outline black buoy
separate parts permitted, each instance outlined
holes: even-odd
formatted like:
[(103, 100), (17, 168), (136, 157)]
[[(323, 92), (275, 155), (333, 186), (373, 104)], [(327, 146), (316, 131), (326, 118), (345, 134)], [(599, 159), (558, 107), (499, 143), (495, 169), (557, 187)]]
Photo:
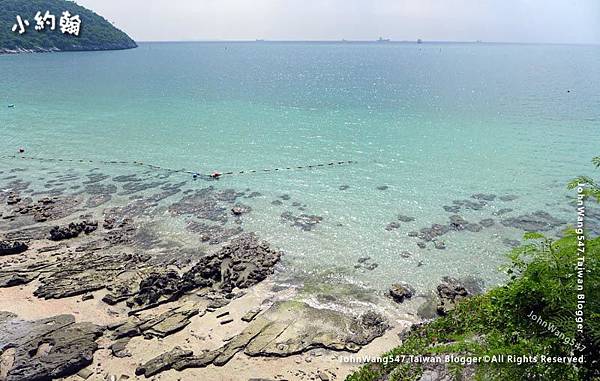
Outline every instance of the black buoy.
[(25, 149), (22, 147), (21, 146), (18, 150), (19, 153), (25, 153)]

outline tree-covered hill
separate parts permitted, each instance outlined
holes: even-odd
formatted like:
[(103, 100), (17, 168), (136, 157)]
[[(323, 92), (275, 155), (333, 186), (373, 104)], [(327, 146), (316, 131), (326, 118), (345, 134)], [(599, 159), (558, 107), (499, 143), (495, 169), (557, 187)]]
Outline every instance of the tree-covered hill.
[[(6, 53), (26, 51), (70, 51), (93, 50), (111, 50), (135, 48), (136, 44), (128, 35), (116, 28), (104, 18), (89, 10), (71, 1), (59, 0), (0, 0), (0, 53)], [(72, 15), (80, 15), (81, 27), (78, 36), (61, 32), (60, 19), (64, 11), (68, 11)], [(34, 17), (39, 10), (43, 16), (47, 11), (55, 17), (55, 29), (50, 31), (50, 25), (45, 25), (44, 30), (36, 31), (36, 21)], [(17, 24), (17, 16), (29, 21), (29, 26), (26, 26), (26, 32), (22, 34), (13, 31), (13, 25)]]

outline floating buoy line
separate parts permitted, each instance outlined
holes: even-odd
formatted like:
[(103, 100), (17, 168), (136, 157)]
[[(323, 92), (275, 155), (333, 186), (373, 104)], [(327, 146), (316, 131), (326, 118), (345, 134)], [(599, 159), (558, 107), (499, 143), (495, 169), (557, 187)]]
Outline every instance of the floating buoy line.
[(341, 161), (333, 161), (325, 163), (314, 164), (271, 168), (233, 171), (215, 171), (210, 173), (193, 171), (186, 169), (174, 169), (139, 161), (96, 160), (86, 159), (75, 159), (55, 158), (37, 157), (20, 154), (16, 155), (4, 155), (0, 156), (3, 159), (24, 160), (44, 162), (57, 162), (104, 165), (125, 165), (143, 167), (154, 170), (177, 174), (183, 174), (191, 176), (195, 180), (199, 179), (210, 180), (216, 180), (220, 178), (228, 176), (252, 174), (277, 172), (299, 170), (323, 169), (345, 165), (356, 164), (356, 161), (351, 160)]

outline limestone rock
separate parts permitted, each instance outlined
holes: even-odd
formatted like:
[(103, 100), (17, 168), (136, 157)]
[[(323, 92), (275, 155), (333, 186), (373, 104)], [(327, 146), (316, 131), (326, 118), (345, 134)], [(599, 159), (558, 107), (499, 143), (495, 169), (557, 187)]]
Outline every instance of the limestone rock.
[(22, 216), (32, 216), (34, 222), (41, 222), (49, 220), (56, 220), (64, 218), (75, 212), (80, 205), (82, 201), (79, 197), (63, 197), (59, 198), (55, 197), (51, 198), (47, 197), (40, 199), (36, 202), (29, 198), (23, 200), (18, 196), (11, 198), (9, 196), (9, 201), (12, 200), (13, 202), (8, 204), (15, 207), (14, 212)]
[(212, 245), (218, 245), (223, 243), (230, 239), (243, 233), (243, 229), (239, 226), (235, 227), (227, 227), (220, 224), (208, 224), (201, 222), (192, 221), (186, 226), (186, 230), (195, 233), (199, 233), (201, 240)]
[(444, 241), (438, 240), (434, 240), (434, 247), (439, 250), (444, 250), (446, 247), (446, 245)]
[(261, 312), (261, 309), (260, 308), (256, 308), (247, 312), (241, 319), (242, 321), (246, 322), (250, 322), (255, 319), (257, 315)]
[(202, 258), (199, 263), (183, 276), (184, 288), (191, 289), (212, 285), (226, 292), (230, 292), (236, 287), (241, 289), (250, 287), (260, 282), (272, 273), (274, 267), (281, 257), (281, 253), (270, 248), (267, 243), (261, 242), (253, 235), (244, 235), (225, 246), (214, 255)]
[(397, 217), (399, 221), (404, 222), (406, 223), (415, 221), (415, 218), (413, 217), (400, 214), (399, 213), (398, 217)]
[(453, 203), (456, 206), (463, 207), (467, 209), (475, 210), (479, 210), (483, 209), (483, 207), (487, 205), (487, 202), (483, 200), (479, 199), (478, 201), (464, 200), (454, 200)]
[(174, 215), (192, 215), (198, 218), (218, 222), (227, 222), (227, 208), (221, 204), (221, 200), (226, 199), (231, 199), (231, 196), (228, 197), (225, 195), (218, 196), (213, 187), (208, 187), (197, 191), (184, 197), (179, 201), (173, 204), (169, 208), (169, 212)]
[(537, 211), (526, 215), (522, 215), (501, 220), (502, 225), (509, 227), (517, 228), (517, 229), (529, 232), (540, 232), (549, 231), (555, 228), (566, 225), (565, 221), (558, 219), (543, 211)]
[(494, 219), (488, 218), (484, 219), (482, 219), (479, 223), (482, 227), (487, 228), (488, 228), (494, 225), (495, 223)]
[(430, 228), (422, 228), (419, 232), (418, 237), (424, 241), (433, 241), (437, 237), (441, 236), (449, 232), (449, 227), (444, 225), (437, 224), (433, 224)]
[(390, 287), (389, 291), (389, 295), (398, 303), (402, 303), (406, 299), (412, 298), (415, 292), (413, 288), (406, 284), (401, 284), (397, 283), (399, 284), (394, 284)]
[(242, 289), (250, 287), (260, 282), (273, 272), (273, 268), (280, 258), (281, 252), (275, 251), (265, 242), (261, 242), (252, 234), (246, 234), (235, 239), (215, 253), (201, 257), (198, 263), (180, 277), (175, 271), (163, 275), (152, 274), (140, 282), (140, 290), (129, 305), (133, 308), (142, 308), (154, 305), (159, 302), (175, 300), (185, 293), (198, 289), (211, 288), (225, 295), (230, 294), (234, 288)]
[(469, 224), (462, 216), (458, 215), (453, 215), (451, 216), (450, 217), (450, 226), (449, 224), (450, 229), (458, 231), (464, 230), (465, 226)]
[(252, 209), (250, 206), (242, 204), (236, 204), (231, 210), (232, 214), (236, 216), (238, 216), (249, 213)]
[(288, 356), (304, 352), (316, 348), (323, 348), (356, 352), (362, 347), (383, 334), (389, 327), (388, 323), (380, 314), (371, 311), (357, 317), (348, 315), (337, 311), (316, 309), (300, 302), (278, 302), (255, 319), (242, 331), (221, 348), (211, 351), (204, 351), (195, 356), (191, 352), (176, 348), (149, 361), (138, 368), (136, 374), (148, 377), (170, 368), (178, 370), (205, 367), (209, 365), (222, 366), (231, 360), (235, 354), (241, 351), (250, 356)]
[(98, 222), (94, 221), (90, 222), (86, 221), (83, 221), (79, 223), (71, 223), (67, 226), (59, 227), (61, 226), (56, 226), (51, 229), (49, 235), (49, 239), (54, 241), (58, 241), (78, 237), (82, 233), (89, 234), (96, 230), (98, 226)]
[(114, 325), (110, 327), (111, 335), (116, 339), (129, 338), (142, 335), (146, 337), (156, 337), (163, 338), (181, 330), (191, 323), (190, 319), (200, 313), (198, 309), (192, 306), (186, 305), (173, 308), (157, 316), (152, 315), (142, 318), (132, 316), (122, 323)]
[(394, 221), (385, 226), (385, 230), (390, 231), (397, 229), (401, 227), (400, 223)]
[(171, 270), (164, 273), (153, 272), (140, 282), (139, 291), (133, 298), (133, 300), (128, 303), (130, 307), (139, 306), (147, 306), (157, 303), (162, 296), (167, 295), (172, 297), (180, 295), (182, 291), (179, 286), (180, 282), (180, 275), (175, 271)]
[(499, 216), (512, 212), (513, 212), (513, 209), (509, 208), (501, 208), (493, 213), (494, 215)]
[(102, 289), (113, 283), (117, 275), (129, 270), (133, 270), (140, 264), (148, 260), (147, 256), (127, 253), (117, 254), (103, 254), (86, 252), (71, 258), (65, 262), (49, 264), (45, 270), (48, 274), (41, 281), (40, 285), (34, 292), (35, 296), (47, 299), (55, 299), (83, 294)]
[(13, 205), (18, 203), (21, 201), (21, 197), (16, 193), (15, 192), (11, 192), (8, 196), (6, 202), (7, 200), (7, 205)]
[(147, 377), (150, 377), (171, 368), (173, 364), (185, 358), (193, 356), (193, 352), (188, 350), (184, 350), (179, 347), (175, 347), (170, 351), (160, 355), (152, 359), (146, 363), (138, 367), (135, 372), (137, 376), (143, 375)]
[(471, 197), (475, 199), (487, 201), (493, 201), (495, 200), (497, 196), (494, 194), (490, 194), (476, 193), (478, 194), (473, 194)]
[(18, 241), (0, 241), (0, 256), (19, 254), (24, 252), (28, 249), (28, 245), (26, 243)]
[(455, 308), (456, 303), (462, 299), (482, 292), (482, 284), (480, 280), (474, 278), (468, 277), (459, 280), (451, 277), (444, 277), (441, 284), (437, 286), (437, 293), (439, 300), (437, 310), (439, 315), (445, 315)]
[(126, 348), (130, 340), (129, 338), (123, 338), (116, 341), (112, 344), (110, 348), (113, 355), (114, 356), (118, 358), (130, 357), (131, 355), (127, 350)]
[(251, 356), (287, 356), (303, 352), (311, 349), (320, 347), (338, 350), (356, 351), (362, 346), (383, 334), (388, 327), (387, 323), (384, 318), (373, 312), (357, 317), (348, 316), (339, 312), (331, 310), (319, 310), (302, 303), (294, 302), (285, 302), (276, 304), (256, 319), (238, 336), (224, 347), (220, 356), (215, 359), (215, 365), (224, 364), (232, 357), (232, 353), (244, 347), (244, 353)]
[(452, 213), (456, 213), (460, 212), (460, 206), (456, 205), (454, 205), (450, 206), (446, 205), (442, 208), (447, 212)]
[(30, 272), (24, 272), (0, 273), (0, 288), (8, 287), (12, 287), (29, 283), (38, 277), (41, 273), (34, 271)]
[(89, 323), (76, 323), (73, 315), (61, 315), (35, 321), (20, 320), (16, 315), (0, 311), (0, 353), (11, 351), (11, 366), (7, 373), (7, 381), (27, 380), (32, 381), (39, 381), (59, 378), (74, 374), (92, 362), (94, 352), (99, 348), (95, 341), (102, 333), (102, 327)]
[(291, 212), (285, 212), (281, 214), (281, 218), (283, 222), (289, 222), (292, 226), (297, 227), (304, 231), (310, 231), (323, 221), (323, 217), (314, 215), (301, 214), (297, 216), (292, 214)]
[(190, 319), (199, 314), (199, 310), (192, 307), (181, 307), (176, 309), (166, 312), (153, 319), (152, 319), (139, 326), (140, 330), (145, 336), (156, 337), (165, 337), (181, 330), (190, 324)]

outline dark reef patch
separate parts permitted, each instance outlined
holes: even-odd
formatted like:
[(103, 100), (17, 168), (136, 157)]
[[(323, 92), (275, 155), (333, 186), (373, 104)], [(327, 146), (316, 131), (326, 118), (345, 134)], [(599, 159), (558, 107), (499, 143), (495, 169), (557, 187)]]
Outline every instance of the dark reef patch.
[(305, 231), (310, 231), (323, 221), (323, 217), (318, 216), (314, 215), (302, 214), (296, 216), (291, 212), (288, 211), (281, 214), (281, 218), (282, 222), (286, 223), (290, 223), (292, 226), (297, 227)]

